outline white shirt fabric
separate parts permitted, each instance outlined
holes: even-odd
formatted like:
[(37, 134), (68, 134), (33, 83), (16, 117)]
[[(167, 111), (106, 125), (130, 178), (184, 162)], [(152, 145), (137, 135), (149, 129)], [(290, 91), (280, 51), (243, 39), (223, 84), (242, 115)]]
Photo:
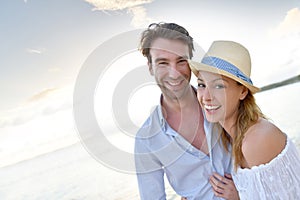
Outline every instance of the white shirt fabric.
[(300, 200), (300, 158), (299, 153), (296, 147), (292, 141), (288, 137), (286, 145), (283, 151), (276, 157), (268, 163), (253, 167), (251, 169), (245, 168), (238, 168), (237, 171), (232, 173), (233, 179), (239, 194), (241, 200), (252, 200), (256, 199), (263, 200)]

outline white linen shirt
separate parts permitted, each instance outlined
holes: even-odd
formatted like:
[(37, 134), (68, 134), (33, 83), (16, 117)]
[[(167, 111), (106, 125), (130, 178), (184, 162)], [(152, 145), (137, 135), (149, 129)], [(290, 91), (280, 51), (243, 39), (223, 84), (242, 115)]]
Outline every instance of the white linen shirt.
[(178, 133), (171, 128), (163, 117), (161, 105), (158, 105), (137, 133), (135, 143), (135, 162), (140, 196), (142, 200), (162, 200), (166, 198), (164, 179), (165, 174), (171, 186), (177, 194), (190, 200), (194, 199), (199, 200), (223, 199), (215, 196), (209, 182), (209, 178), (214, 171), (224, 176), (224, 173), (230, 173), (232, 169), (230, 153), (226, 153), (218, 137), (218, 133), (212, 133), (213, 125), (204, 119), (204, 128), (208, 143), (209, 156), (194, 147)]

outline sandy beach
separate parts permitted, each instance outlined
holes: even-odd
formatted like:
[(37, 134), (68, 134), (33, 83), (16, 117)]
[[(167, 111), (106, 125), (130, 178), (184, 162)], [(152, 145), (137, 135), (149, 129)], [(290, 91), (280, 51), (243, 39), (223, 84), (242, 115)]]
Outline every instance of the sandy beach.
[[(0, 168), (0, 199), (11, 200), (21, 199), (24, 200), (52, 199), (77, 200), (94, 200), (98, 199), (105, 200), (120, 200), (139, 199), (136, 178), (135, 174), (125, 174), (106, 167), (91, 157), (83, 147), (81, 143), (80, 143), (25, 161), (9, 166)], [(167, 188), (168, 199), (179, 199), (170, 188)]]
[[(104, 166), (89, 155), (80, 143), (76, 144), (54, 152), (39, 156), (30, 160), (25, 161), (9, 166), (0, 168), (0, 199), (11, 200), (34, 200), (47, 199), (51, 200), (55, 199), (66, 200), (125, 200), (139, 199), (136, 178), (134, 174), (125, 174), (108, 168)], [(166, 187), (167, 200), (178, 200), (181, 198), (176, 195), (170, 187)], [(300, 146), (298, 148), (300, 152)]]

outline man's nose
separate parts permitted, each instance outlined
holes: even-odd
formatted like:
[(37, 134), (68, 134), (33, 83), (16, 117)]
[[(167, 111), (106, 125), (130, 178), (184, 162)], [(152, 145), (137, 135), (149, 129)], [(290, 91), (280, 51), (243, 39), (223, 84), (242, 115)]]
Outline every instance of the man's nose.
[(171, 64), (169, 70), (169, 76), (174, 79), (179, 78), (177, 77), (181, 76), (181, 74), (178, 69), (176, 64)]

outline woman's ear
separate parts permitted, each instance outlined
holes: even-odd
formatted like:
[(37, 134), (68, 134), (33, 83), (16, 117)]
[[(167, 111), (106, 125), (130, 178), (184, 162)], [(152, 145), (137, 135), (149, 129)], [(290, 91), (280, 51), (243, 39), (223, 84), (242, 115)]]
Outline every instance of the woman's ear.
[(244, 100), (247, 95), (249, 91), (249, 89), (247, 87), (243, 86), (243, 88), (241, 92), (240, 97), (239, 99), (242, 100)]
[(154, 76), (154, 73), (152, 65), (148, 60), (148, 64), (147, 62), (148, 66), (148, 68), (151, 75)]

